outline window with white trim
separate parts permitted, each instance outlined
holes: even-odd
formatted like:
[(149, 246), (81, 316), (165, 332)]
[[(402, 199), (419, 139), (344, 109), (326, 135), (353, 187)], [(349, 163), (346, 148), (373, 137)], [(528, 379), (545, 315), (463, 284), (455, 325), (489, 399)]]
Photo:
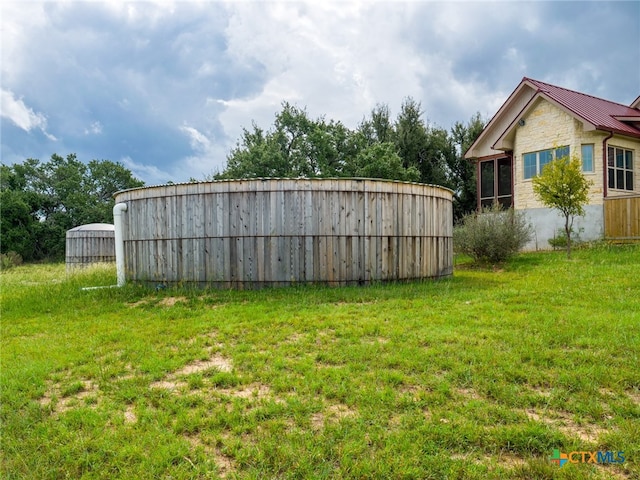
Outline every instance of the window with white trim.
[(558, 148), (526, 153), (523, 156), (523, 165), (524, 179), (530, 179), (540, 174), (544, 166), (552, 161), (552, 160), (569, 156), (570, 152), (570, 146), (563, 146)]
[(633, 169), (633, 151), (618, 147), (612, 146), (608, 146), (607, 152), (608, 174), (608, 187), (612, 189), (634, 191), (633, 178), (634, 174)]
[(594, 144), (582, 144), (581, 149), (582, 171), (586, 173), (590, 173), (594, 172)]

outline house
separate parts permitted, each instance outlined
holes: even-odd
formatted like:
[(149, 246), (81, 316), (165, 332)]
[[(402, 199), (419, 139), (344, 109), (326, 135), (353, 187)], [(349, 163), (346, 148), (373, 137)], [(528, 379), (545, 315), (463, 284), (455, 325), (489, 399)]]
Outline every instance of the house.
[(464, 157), (477, 162), (478, 196), (478, 208), (497, 203), (525, 212), (535, 230), (534, 239), (526, 246), (528, 250), (550, 248), (548, 240), (555, 237), (564, 224), (558, 212), (545, 207), (535, 197), (532, 186), (532, 178), (538, 174), (547, 162), (562, 156), (575, 154), (581, 159), (584, 175), (593, 182), (585, 215), (574, 222), (574, 229), (582, 240), (600, 239), (604, 236), (620, 238), (640, 238), (640, 125), (640, 97), (627, 106), (525, 77), (501, 107), (466, 153)]

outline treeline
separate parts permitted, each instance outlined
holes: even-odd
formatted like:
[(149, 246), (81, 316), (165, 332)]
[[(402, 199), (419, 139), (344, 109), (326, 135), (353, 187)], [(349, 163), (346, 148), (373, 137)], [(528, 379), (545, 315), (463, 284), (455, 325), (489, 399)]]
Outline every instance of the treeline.
[(141, 186), (145, 183), (133, 177), (132, 173), (121, 164), (106, 160), (93, 160), (86, 164), (78, 160), (73, 153), (64, 158), (54, 153), (46, 163), (35, 159), (27, 159), (23, 164), (0, 165), (0, 253), (17, 252), (25, 261), (58, 260), (64, 259), (66, 231), (76, 226), (91, 223), (113, 223), (112, 209), (114, 204), (113, 194), (119, 190)]
[[(484, 128), (484, 123), (477, 113), (466, 124), (458, 123), (449, 131), (428, 124), (424, 119), (420, 104), (408, 97), (396, 118), (392, 120), (388, 106), (379, 104), (353, 131), (337, 121), (310, 118), (305, 110), (286, 103), (276, 115), (274, 125), (266, 131), (253, 124), (250, 129), (243, 129), (243, 134), (229, 154), (224, 170), (205, 179), (272, 177), (363, 177), (410, 181), (441, 185), (454, 190), (454, 215), (457, 219), (476, 208), (476, 183), (474, 165), (463, 158), (463, 154)], [(0, 253), (17, 252), (25, 261), (58, 260), (64, 259), (66, 231), (76, 226), (91, 223), (112, 223), (113, 194), (121, 190), (145, 185), (121, 164), (106, 160), (93, 160), (86, 164), (77, 159), (75, 153), (64, 157), (53, 154), (48, 162), (28, 158), (23, 164), (0, 165)]]
[(425, 123), (420, 103), (410, 98), (405, 99), (396, 118), (392, 119), (388, 105), (378, 105), (353, 131), (337, 121), (310, 118), (306, 111), (285, 102), (276, 117), (272, 128), (266, 131), (254, 124), (250, 129), (245, 128), (236, 146), (228, 155), (225, 169), (209, 178), (213, 179), (269, 177), (362, 177), (392, 179), (441, 185), (454, 190), (454, 214), (457, 219), (476, 208), (476, 181), (474, 164), (463, 158), (464, 153), (482, 131), (484, 123), (477, 113), (466, 124), (457, 122), (450, 131)]

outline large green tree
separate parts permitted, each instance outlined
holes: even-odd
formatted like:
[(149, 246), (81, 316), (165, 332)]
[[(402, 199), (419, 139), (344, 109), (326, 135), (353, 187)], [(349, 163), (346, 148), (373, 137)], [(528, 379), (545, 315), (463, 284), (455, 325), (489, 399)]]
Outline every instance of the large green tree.
[(408, 96), (402, 104), (401, 110), (395, 122), (393, 139), (405, 168), (413, 167), (419, 171), (420, 175), (419, 182), (446, 186), (448, 184), (446, 176), (446, 164), (448, 157), (454, 153), (446, 131), (435, 127), (431, 127), (425, 122), (421, 104)]
[(89, 223), (112, 223), (113, 194), (119, 190), (141, 186), (143, 182), (133, 177), (132, 173), (121, 164), (106, 160), (93, 160), (86, 164), (77, 159), (76, 154), (70, 154), (65, 157), (53, 154), (49, 161), (43, 163), (36, 159), (28, 159), (22, 164), (0, 165), (0, 190), (1, 252), (16, 251), (26, 260), (61, 259), (64, 255), (66, 230), (76, 226)]
[(451, 130), (450, 138), (455, 148), (455, 154), (449, 157), (447, 162), (449, 185), (454, 191), (453, 205), (454, 209), (454, 218), (457, 223), (467, 214), (476, 210), (477, 202), (476, 164), (463, 156), (484, 129), (485, 124), (479, 113), (475, 113), (466, 124), (457, 121)]
[(265, 131), (253, 123), (252, 129), (244, 129), (240, 140), (228, 156), (226, 168), (213, 178), (300, 177), (312, 178), (318, 177), (365, 176), (380, 178), (419, 180), (414, 169), (409, 169), (403, 166), (394, 143), (379, 141), (391, 135), (390, 124), (385, 127), (384, 107), (380, 107), (380, 116), (371, 121), (364, 121), (359, 130), (353, 131), (336, 121), (327, 121), (323, 118), (310, 119), (306, 111), (284, 102), (282, 109), (276, 116), (272, 130)]

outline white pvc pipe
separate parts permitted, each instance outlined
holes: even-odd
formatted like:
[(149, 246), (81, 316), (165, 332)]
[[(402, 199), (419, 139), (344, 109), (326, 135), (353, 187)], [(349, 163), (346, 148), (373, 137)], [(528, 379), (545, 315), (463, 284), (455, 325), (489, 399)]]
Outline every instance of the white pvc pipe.
[(117, 285), (119, 287), (123, 286), (126, 282), (125, 275), (125, 260), (124, 251), (123, 228), (123, 215), (127, 210), (127, 203), (119, 203), (114, 206), (113, 210), (115, 233), (115, 249), (116, 263)]

